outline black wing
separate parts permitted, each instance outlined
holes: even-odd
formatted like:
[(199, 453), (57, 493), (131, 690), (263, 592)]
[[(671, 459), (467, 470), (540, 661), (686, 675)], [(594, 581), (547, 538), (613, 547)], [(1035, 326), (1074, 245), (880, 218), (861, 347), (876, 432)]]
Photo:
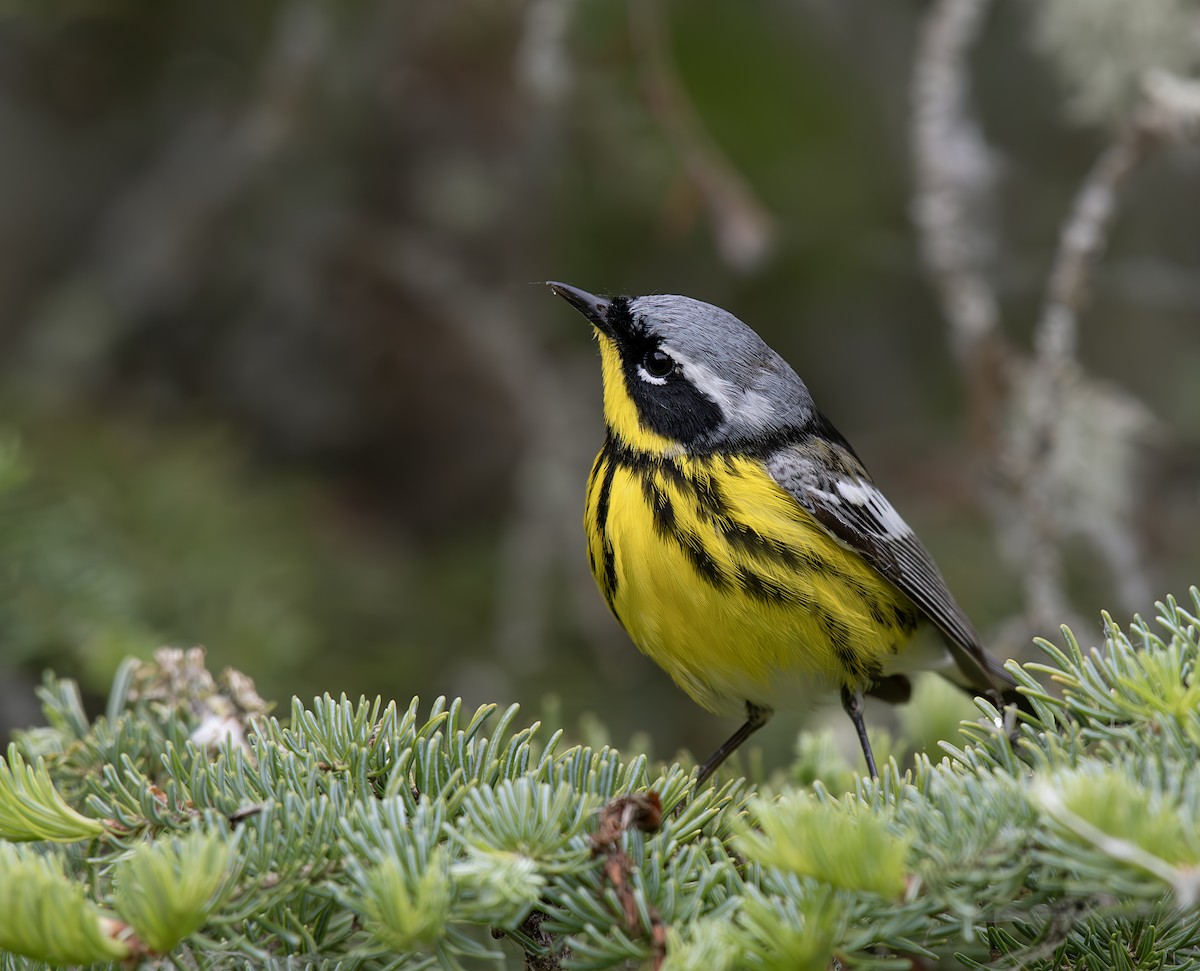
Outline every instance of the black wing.
[(978, 690), (1009, 693), (1016, 683), (983, 649), (977, 632), (953, 597), (934, 561), (909, 527), (875, 485), (856, 454), (831, 425), (824, 421), (819, 429), (771, 451), (766, 458), (767, 469), (776, 482), (798, 501), (838, 542), (862, 556), (875, 569), (910, 599), (944, 635), (957, 665), (970, 684)]

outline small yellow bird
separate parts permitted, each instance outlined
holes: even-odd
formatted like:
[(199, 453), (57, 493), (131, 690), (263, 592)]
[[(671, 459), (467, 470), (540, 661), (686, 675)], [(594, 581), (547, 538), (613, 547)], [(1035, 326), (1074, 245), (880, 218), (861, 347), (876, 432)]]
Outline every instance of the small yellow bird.
[[(803, 707), (836, 691), (854, 724), (872, 777), (877, 773), (862, 714), (864, 694), (899, 702), (909, 697), (908, 673), (933, 668), (967, 689), (1021, 704), (1014, 680), (988, 655), (925, 548), (874, 483), (852, 448), (816, 407), (806, 386), (787, 363), (744, 323), (718, 307), (679, 295), (599, 297), (561, 282), (547, 285), (591, 321), (600, 345), (606, 437), (588, 479), (585, 522), (591, 569), (609, 606), (632, 640), (696, 702), (716, 714), (744, 713), (747, 721), (699, 768), (699, 785), (779, 707)], [(913, 639), (929, 623), (941, 633), (940, 639)]]

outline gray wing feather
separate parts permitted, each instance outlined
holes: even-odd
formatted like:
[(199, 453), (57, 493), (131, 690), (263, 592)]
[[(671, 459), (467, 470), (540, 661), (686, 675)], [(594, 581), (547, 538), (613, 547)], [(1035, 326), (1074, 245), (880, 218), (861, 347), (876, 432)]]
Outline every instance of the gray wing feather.
[(841, 544), (858, 554), (910, 599), (945, 636), (957, 665), (972, 685), (982, 690), (998, 690), (999, 684), (1009, 688), (1011, 678), (988, 657), (974, 628), (953, 597), (934, 561), (909, 527), (873, 483), (868, 473), (848, 446), (814, 435), (806, 444), (781, 447), (766, 458), (767, 472)]

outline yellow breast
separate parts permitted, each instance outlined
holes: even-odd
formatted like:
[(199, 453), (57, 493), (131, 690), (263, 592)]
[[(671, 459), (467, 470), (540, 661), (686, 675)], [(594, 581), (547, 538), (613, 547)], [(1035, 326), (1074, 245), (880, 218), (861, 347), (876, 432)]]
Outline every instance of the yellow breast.
[(921, 617), (915, 607), (856, 553), (838, 544), (754, 459), (732, 456), (678, 457), (631, 450), (612, 435), (594, 464), (589, 484), (585, 519), (592, 570), (613, 612), (638, 647), (663, 668), (696, 702), (716, 713), (741, 713), (747, 701), (768, 708), (803, 706), (841, 686), (864, 687), (883, 674), (898, 670), (894, 656), (910, 639)]

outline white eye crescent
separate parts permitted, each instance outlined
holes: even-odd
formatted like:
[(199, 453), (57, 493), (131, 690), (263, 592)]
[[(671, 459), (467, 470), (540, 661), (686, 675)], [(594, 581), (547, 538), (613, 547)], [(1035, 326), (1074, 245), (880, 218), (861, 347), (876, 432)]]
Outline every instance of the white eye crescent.
[(637, 369), (637, 373), (640, 379), (648, 383), (655, 385), (662, 386), (667, 384), (667, 378), (664, 376), (655, 376), (648, 372), (644, 366), (638, 364)]

